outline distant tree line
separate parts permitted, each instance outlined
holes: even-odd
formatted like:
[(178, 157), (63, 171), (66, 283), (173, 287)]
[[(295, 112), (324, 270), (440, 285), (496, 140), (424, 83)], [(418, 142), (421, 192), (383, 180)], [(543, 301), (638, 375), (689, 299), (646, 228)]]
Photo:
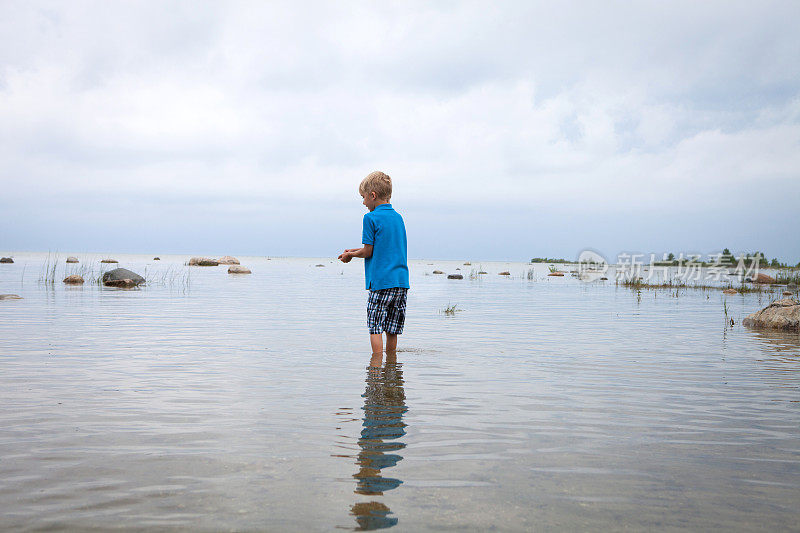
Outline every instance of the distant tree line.
[[(791, 267), (787, 264), (782, 262), (777, 258), (773, 258), (771, 261), (767, 259), (766, 255), (758, 251), (740, 254), (740, 256), (734, 256), (728, 248), (724, 248), (720, 256), (718, 264), (711, 261), (696, 261), (702, 264), (707, 264), (711, 263), (715, 264), (735, 266), (739, 264), (739, 257), (742, 257), (743, 265), (750, 267), (757, 259), (759, 267), (768, 268), (766, 267), (776, 268), (800, 268), (800, 261), (793, 267)], [(680, 263), (680, 259), (676, 259), (675, 254), (670, 252), (667, 255), (665, 260), (656, 262), (657, 265), (669, 265), (676, 266)], [(690, 258), (684, 256), (683, 261), (687, 262)]]
[(531, 259), (530, 263), (571, 263), (574, 261), (569, 261), (565, 259), (559, 258), (544, 258), (536, 257)]

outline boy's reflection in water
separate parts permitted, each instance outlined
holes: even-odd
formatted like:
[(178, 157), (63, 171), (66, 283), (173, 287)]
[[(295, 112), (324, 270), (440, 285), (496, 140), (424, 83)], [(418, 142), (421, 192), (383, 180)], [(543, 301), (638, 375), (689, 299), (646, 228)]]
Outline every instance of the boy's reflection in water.
[[(403, 482), (398, 479), (382, 475), (382, 470), (395, 466), (403, 457), (397, 453), (407, 445), (396, 440), (406, 435), (403, 414), (407, 411), (403, 386), (402, 365), (396, 362), (396, 352), (387, 352), (385, 365), (381, 368), (382, 354), (374, 354), (367, 370), (364, 406), (363, 428), (358, 443), (360, 450), (355, 463), (361, 468), (353, 477), (357, 480), (355, 493), (365, 495), (381, 495), (385, 492), (396, 488)], [(356, 518), (359, 530), (370, 530), (390, 527), (397, 524), (398, 519), (390, 516), (391, 510), (381, 502), (360, 502), (351, 507), (351, 512)]]

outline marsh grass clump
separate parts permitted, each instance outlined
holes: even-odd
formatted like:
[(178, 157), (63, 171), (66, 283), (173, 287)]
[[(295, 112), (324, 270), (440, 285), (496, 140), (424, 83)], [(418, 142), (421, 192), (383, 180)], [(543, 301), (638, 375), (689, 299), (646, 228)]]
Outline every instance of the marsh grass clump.
[(733, 289), (740, 293), (759, 293), (768, 292), (773, 289), (769, 285), (753, 284), (742, 281), (740, 285), (735, 286), (731, 283), (716, 285), (697, 283), (690, 284), (683, 281), (675, 281), (671, 279), (663, 282), (652, 283), (640, 277), (634, 277), (616, 281), (616, 284), (636, 290), (647, 289), (663, 289), (674, 290), (677, 296), (678, 291), (691, 289), (703, 291), (703, 292), (720, 290)]
[(49, 251), (47, 257), (42, 267), (39, 279), (39, 282), (45, 284), (54, 285), (56, 278), (56, 271), (58, 264), (58, 257), (57, 253), (52, 256)]
[(189, 289), (191, 284), (191, 269), (177, 267), (171, 264), (168, 268), (154, 272), (149, 272), (145, 266), (144, 277), (147, 285), (158, 285), (173, 288), (178, 287), (183, 289), (184, 291)]
[(548, 268), (550, 273), (554, 273), (559, 271), (558, 270), (555, 266), (556, 265), (549, 265)]
[(800, 285), (800, 272), (792, 271), (779, 271), (774, 276), (777, 284), (783, 284), (787, 285), (791, 283), (796, 285)]
[(535, 280), (535, 269), (531, 268), (529, 269), (528, 269), (526, 274), (527, 280)]
[(454, 316), (456, 312), (460, 312), (463, 310), (459, 308), (458, 308), (457, 304), (451, 304), (453, 305), (448, 304), (448, 305), (440, 311), (443, 313), (449, 316)]

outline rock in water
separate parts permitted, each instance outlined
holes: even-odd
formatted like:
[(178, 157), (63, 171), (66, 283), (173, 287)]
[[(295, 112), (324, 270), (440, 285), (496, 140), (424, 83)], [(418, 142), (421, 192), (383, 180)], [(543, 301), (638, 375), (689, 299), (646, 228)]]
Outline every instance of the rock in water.
[(510, 272), (508, 271), (502, 271), (504, 272), (500, 272), (498, 275), (506, 276), (510, 276)]
[(756, 277), (752, 279), (753, 282), (758, 283), (768, 284), (772, 284), (776, 283), (776, 279), (773, 277), (763, 273), (759, 272)]
[(104, 273), (102, 279), (103, 285), (114, 287), (123, 287), (125, 288), (137, 286), (145, 282), (145, 279), (141, 276), (129, 270), (122, 268), (118, 268)]
[(750, 315), (745, 318), (742, 323), (746, 326), (771, 328), (775, 329), (796, 330), (800, 330), (800, 302), (792, 298), (785, 298), (774, 302), (765, 308)]
[(729, 294), (727, 295), (737, 294), (738, 291), (737, 290), (732, 288), (722, 290), (723, 294)]
[(84, 279), (79, 275), (76, 274), (68, 276), (63, 280), (63, 283), (70, 284), (84, 284)]
[(787, 290), (788, 291), (783, 291), (782, 295), (785, 296), (792, 296), (793, 294), (792, 292)]
[(71, 256), (66, 259), (66, 263), (79, 263), (79, 262), (78, 258)]
[(235, 265), (239, 265), (240, 263), (238, 259), (234, 257), (230, 256), (223, 256), (218, 260), (219, 264)]
[(4, 257), (0, 258), (0, 263), (14, 263), (13, 259), (9, 257)]
[(447, 279), (463, 279), (463, 275), (459, 274), (451, 274), (447, 276)]
[(156, 261), (160, 261), (160, 257), (154, 257), (153, 260)]
[(431, 273), (436, 274), (443, 274), (444, 272), (439, 270), (435, 270)]
[(230, 274), (251, 274), (251, 270), (243, 266), (234, 265), (229, 267), (228, 272)]
[(211, 258), (199, 257), (192, 257), (189, 261), (189, 266), (219, 266), (219, 261), (215, 259)]
[(565, 273), (558, 271), (555, 272), (552, 272), (548, 274), (548, 276), (552, 276), (563, 277)]
[(0, 300), (6, 300), (21, 299), (23, 298), (19, 296), (14, 294), (0, 294)]
[(118, 261), (114, 259), (104, 259), (99, 262), (101, 263), (118, 263)]

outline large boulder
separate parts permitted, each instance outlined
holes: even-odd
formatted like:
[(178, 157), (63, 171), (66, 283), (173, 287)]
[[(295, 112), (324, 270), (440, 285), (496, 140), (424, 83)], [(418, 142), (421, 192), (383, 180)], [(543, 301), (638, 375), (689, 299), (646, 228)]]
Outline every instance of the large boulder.
[(240, 264), (240, 262), (237, 258), (230, 256), (222, 256), (218, 261), (219, 264), (228, 265), (236, 265)]
[(69, 284), (82, 284), (84, 283), (84, 279), (79, 275), (75, 274), (65, 277), (62, 283)]
[(23, 298), (19, 296), (14, 294), (0, 294), (0, 300), (22, 299)]
[(785, 298), (774, 302), (765, 308), (750, 315), (745, 318), (742, 323), (746, 326), (759, 327), (789, 330), (800, 330), (800, 302), (792, 298)]
[(79, 263), (79, 259), (73, 256), (71, 256), (66, 258), (66, 263)]
[(102, 281), (104, 285), (112, 287), (119, 287), (128, 288), (137, 286), (145, 282), (145, 279), (141, 276), (127, 269), (122, 268), (118, 268), (104, 273), (102, 277)]
[(251, 274), (251, 270), (243, 266), (235, 265), (229, 267), (228, 272), (230, 274)]
[(219, 261), (215, 259), (211, 258), (199, 257), (192, 257), (189, 261), (189, 266), (219, 266)]
[(0, 258), (0, 263), (14, 263), (13, 259), (9, 257), (4, 257)]
[(751, 281), (755, 283), (772, 284), (776, 283), (776, 279), (773, 277), (763, 273), (759, 272), (755, 277), (751, 278)]

